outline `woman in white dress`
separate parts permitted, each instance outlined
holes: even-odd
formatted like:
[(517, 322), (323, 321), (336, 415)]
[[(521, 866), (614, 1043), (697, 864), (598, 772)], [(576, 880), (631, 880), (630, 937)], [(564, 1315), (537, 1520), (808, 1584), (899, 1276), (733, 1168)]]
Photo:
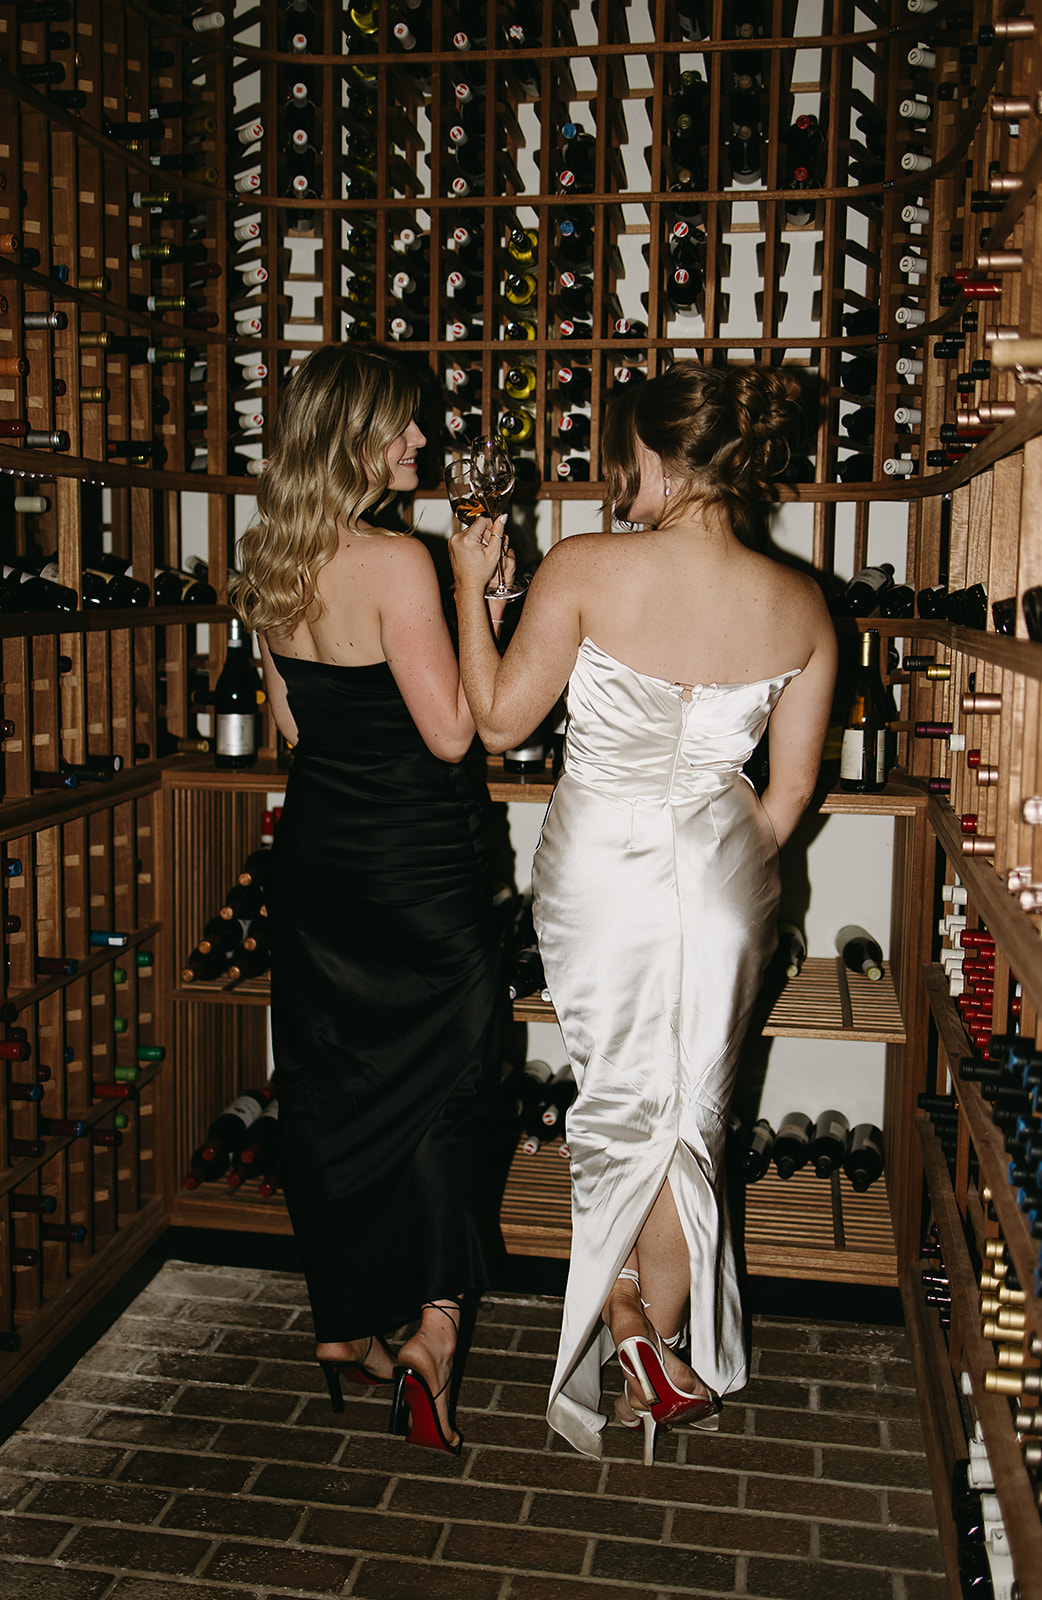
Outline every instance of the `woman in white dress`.
[[(560, 1346), (547, 1417), (580, 1452), (601, 1455), (600, 1368), (616, 1349), (627, 1381), (614, 1409), (620, 1423), (645, 1429), (645, 1462), (651, 1464), (657, 1423), (715, 1423), (721, 1396), (744, 1385), (747, 1374), (739, 1298), (726, 1210), (722, 1154), (738, 1053), (765, 967), (776, 944), (777, 856), (813, 794), (831, 705), (836, 663), (835, 631), (815, 581), (749, 547), (755, 503), (768, 499), (800, 424), (795, 380), (767, 367), (708, 368), (687, 360), (611, 401), (601, 449), (611, 502), (633, 531), (570, 537), (554, 546), (536, 572), (511, 646), (500, 660), (481, 598), (505, 533), (505, 522), (482, 520), (452, 537), (463, 683), (485, 748), (502, 752), (530, 734), (569, 686), (565, 764), (546, 818), (534, 866), (535, 913), (545, 971), (579, 1090), (566, 1124), (572, 1164), (573, 1240)], [(761, 801), (741, 770), (769, 721), (770, 779)], [(691, 1365), (674, 1352), (688, 1334)]]

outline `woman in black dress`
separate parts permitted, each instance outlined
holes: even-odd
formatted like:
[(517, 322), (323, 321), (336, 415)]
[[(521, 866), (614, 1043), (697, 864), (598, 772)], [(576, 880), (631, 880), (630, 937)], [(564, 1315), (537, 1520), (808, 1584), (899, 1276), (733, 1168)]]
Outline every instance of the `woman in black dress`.
[[(316, 351), (296, 370), (282, 401), (270, 461), (259, 487), (257, 519), (241, 540), (236, 606), (260, 637), (266, 682), (277, 725), (295, 749), (273, 853), (267, 904), (272, 933), (272, 1026), (287, 1207), (303, 1257), (317, 1340), (334, 1407), (341, 1411), (340, 1380), (395, 1384), (391, 1426), (414, 1442), (458, 1452), (462, 1441), (452, 1425), (450, 1385), (463, 1296), (485, 1284), (500, 1240), (488, 1181), (499, 1073), (500, 992), (478, 803), (461, 763), (475, 736), (430, 556), (420, 540), (381, 529), (368, 519), (391, 494), (416, 489), (418, 384), (406, 370), (381, 354), (331, 346)], [(419, 1316), (419, 1326), (393, 1358), (382, 1335)]]

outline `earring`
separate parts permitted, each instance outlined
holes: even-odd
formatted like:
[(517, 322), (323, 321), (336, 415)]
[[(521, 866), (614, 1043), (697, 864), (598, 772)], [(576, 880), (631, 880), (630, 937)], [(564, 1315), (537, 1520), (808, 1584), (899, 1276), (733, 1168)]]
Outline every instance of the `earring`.
[(664, 480), (664, 495), (668, 498), (671, 493), (671, 481), (669, 477), (665, 475)]

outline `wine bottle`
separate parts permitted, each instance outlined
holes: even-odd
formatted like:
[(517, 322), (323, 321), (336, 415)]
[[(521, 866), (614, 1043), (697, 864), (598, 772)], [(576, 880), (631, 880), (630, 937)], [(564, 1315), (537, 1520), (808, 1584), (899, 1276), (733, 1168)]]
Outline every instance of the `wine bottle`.
[(252, 1168), (257, 1172), (263, 1171), (274, 1148), (278, 1130), (278, 1101), (273, 1097), (250, 1127), (248, 1140), (238, 1152), (237, 1160), (242, 1166)]
[(793, 923), (779, 923), (778, 959), (787, 978), (795, 978), (799, 973), (807, 953), (806, 941), (802, 930)]
[[(234, 946), (234, 937), (230, 933), (220, 942), (202, 941), (190, 954), (181, 970), (181, 979), (183, 983), (214, 980), (226, 972), (232, 957)], [(224, 927), (231, 928), (236, 925), (221, 923)]]
[(843, 733), (840, 761), (840, 786), (848, 792), (867, 793), (882, 790), (886, 780), (887, 738), (889, 719), (886, 696), (879, 669), (879, 633), (869, 628), (861, 636), (860, 664), (854, 682), (853, 694)]
[(869, 1123), (860, 1123), (851, 1130), (847, 1151), (844, 1160), (844, 1170), (856, 1192), (864, 1192), (879, 1176), (883, 1169), (884, 1158), (883, 1135), (879, 1128)]
[(256, 760), (258, 747), (257, 714), (259, 679), (253, 660), (249, 639), (240, 620), (234, 617), (228, 626), (227, 654), (214, 691), (215, 743), (215, 764), (222, 768), (240, 769), (252, 766)]
[(536, 392), (537, 380), (535, 369), (525, 363), (520, 363), (508, 370), (503, 383), (504, 392), (515, 402), (521, 402), (531, 398)]
[(873, 981), (879, 981), (883, 975), (883, 958), (881, 948), (875, 939), (861, 925), (844, 925), (836, 935), (836, 947), (848, 969)]
[(760, 1118), (754, 1124), (739, 1163), (741, 1175), (746, 1183), (753, 1183), (764, 1177), (771, 1165), (775, 1139), (774, 1131), (766, 1119)]
[(546, 746), (539, 729), (535, 734), (518, 746), (504, 751), (503, 756), (504, 771), (514, 773), (530, 775), (543, 772), (545, 766)]
[(266, 877), (271, 865), (271, 846), (267, 845), (250, 852), (237, 876), (238, 883), (244, 886), (255, 885), (263, 889)]
[(787, 1180), (807, 1163), (811, 1136), (814, 1130), (814, 1125), (808, 1115), (798, 1112), (790, 1112), (782, 1120), (775, 1136), (773, 1148), (773, 1159), (780, 1179)]
[(808, 1163), (813, 1167), (817, 1178), (829, 1178), (833, 1172), (838, 1170), (846, 1155), (850, 1131), (849, 1121), (841, 1111), (831, 1109), (820, 1113), (816, 1120), (808, 1151)]
[(212, 605), (216, 603), (216, 591), (209, 583), (188, 572), (176, 568), (156, 567), (154, 574), (154, 599), (156, 605)]
[(245, 1091), (228, 1104), (210, 1126), (205, 1139), (197, 1153), (202, 1162), (211, 1163), (226, 1155), (230, 1157), (241, 1149), (246, 1142), (250, 1130), (272, 1098), (272, 1091), (266, 1087)]
[(838, 603), (839, 614), (858, 617), (871, 615), (877, 608), (882, 593), (894, 582), (894, 566), (888, 562), (875, 566), (867, 566), (857, 571), (847, 583)]

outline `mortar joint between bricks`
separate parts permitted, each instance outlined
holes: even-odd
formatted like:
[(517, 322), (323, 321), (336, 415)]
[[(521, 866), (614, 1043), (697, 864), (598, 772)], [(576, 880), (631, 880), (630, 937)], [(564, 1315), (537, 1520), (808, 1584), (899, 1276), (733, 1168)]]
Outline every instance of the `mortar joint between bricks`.
[(735, 1596), (745, 1595), (747, 1591), (748, 1579), (748, 1557), (741, 1553), (736, 1556), (734, 1574), (735, 1578), (734, 1591)]
[(531, 1489), (525, 1491), (518, 1517), (518, 1524), (523, 1525), (528, 1522), (535, 1499), (535, 1491)]

